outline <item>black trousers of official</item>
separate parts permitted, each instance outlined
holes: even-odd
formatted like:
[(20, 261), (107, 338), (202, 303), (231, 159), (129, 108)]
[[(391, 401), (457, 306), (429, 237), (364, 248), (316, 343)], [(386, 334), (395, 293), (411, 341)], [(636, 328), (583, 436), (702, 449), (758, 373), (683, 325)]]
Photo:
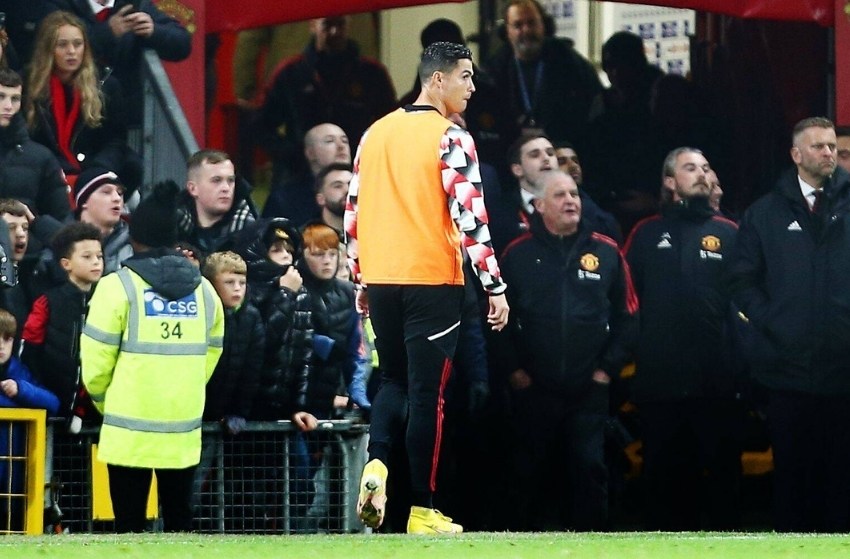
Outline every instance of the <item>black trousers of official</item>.
[(604, 452), (605, 431), (609, 402), (608, 385), (593, 383), (581, 391), (568, 397), (534, 384), (525, 389), (514, 392), (512, 406), (514, 430), (514, 480), (508, 489), (513, 505), (514, 529), (539, 531), (571, 529), (581, 531), (606, 529), (608, 521), (608, 472)]
[(431, 507), (431, 497), (435, 490), (444, 411), (444, 392), (452, 371), (452, 362), (457, 343), (463, 298), (463, 287), (448, 285), (425, 286), (413, 285), (369, 285), (369, 308), (382, 374), (382, 381), (372, 407), (369, 450), (370, 459), (379, 459), (387, 464), (392, 442), (404, 432), (409, 465), (412, 505)]
[(739, 402), (730, 398), (694, 398), (672, 401), (639, 403), (639, 410), (643, 443), (643, 474), (646, 492), (645, 527), (650, 530), (680, 531), (685, 530), (733, 530), (740, 526), (741, 434), (743, 416)]
[[(117, 533), (144, 532), (146, 523), (146, 507), (154, 470), (146, 468), (127, 467), (108, 464), (109, 484), (115, 520), (115, 529)], [(162, 508), (163, 526), (165, 532), (188, 532), (192, 530), (193, 515), (192, 510), (192, 496), (196, 466), (183, 469), (156, 469), (159, 502)]]
[(773, 390), (769, 392), (768, 409), (768, 428), (774, 456), (774, 528), (781, 532), (850, 532), (850, 425), (849, 416), (850, 396), (822, 396), (793, 392)]

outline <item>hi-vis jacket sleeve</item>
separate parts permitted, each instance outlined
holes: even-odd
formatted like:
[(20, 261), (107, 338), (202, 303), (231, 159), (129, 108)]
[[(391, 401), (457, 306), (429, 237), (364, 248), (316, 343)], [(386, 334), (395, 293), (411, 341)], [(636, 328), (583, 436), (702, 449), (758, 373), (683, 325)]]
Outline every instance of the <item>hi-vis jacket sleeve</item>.
[(215, 305), (215, 311), (212, 325), (210, 327), (210, 343), (207, 348), (206, 363), (206, 379), (209, 381), (223, 352), (223, 341), (225, 329), (225, 323), (224, 310), (221, 301), (212, 285), (206, 278), (201, 278), (204, 284), (204, 288), (212, 292), (212, 299)]
[(80, 353), (83, 382), (96, 408), (103, 414), (104, 397), (108, 388), (111, 384), (123, 333), (126, 329), (129, 305), (125, 291), (117, 274), (109, 274), (99, 281), (90, 302), (90, 308), (84, 329), (80, 339)]

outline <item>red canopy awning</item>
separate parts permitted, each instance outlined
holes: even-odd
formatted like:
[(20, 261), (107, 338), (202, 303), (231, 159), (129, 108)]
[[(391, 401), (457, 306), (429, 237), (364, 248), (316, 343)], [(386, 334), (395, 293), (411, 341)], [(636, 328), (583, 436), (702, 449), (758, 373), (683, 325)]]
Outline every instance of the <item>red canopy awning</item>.
[[(462, 3), (467, 0), (242, 0), (206, 0), (206, 32), (232, 31), (319, 17), (374, 11), (392, 8), (448, 2)], [(747, 18), (799, 21), (813, 21), (827, 27), (834, 25), (834, 8), (832, 0), (642, 0), (641, 3), (719, 13)]]

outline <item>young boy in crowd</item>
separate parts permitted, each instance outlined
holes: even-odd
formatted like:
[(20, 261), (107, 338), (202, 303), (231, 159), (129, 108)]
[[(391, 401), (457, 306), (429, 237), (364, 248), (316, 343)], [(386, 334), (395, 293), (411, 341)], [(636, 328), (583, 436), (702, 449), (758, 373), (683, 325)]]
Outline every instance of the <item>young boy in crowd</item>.
[(240, 251), (247, 264), (248, 297), (260, 311), (266, 326), (267, 346), (264, 373), (253, 417), (263, 420), (291, 419), (302, 432), (316, 427), (316, 418), (305, 412), (308, 375), (312, 352), (312, 330), (311, 307), (308, 292), (303, 288), (301, 276), (293, 264), (297, 257), (301, 239), (295, 227), (285, 218), (262, 219), (245, 230), (240, 238)]
[[(203, 417), (204, 421), (219, 423), (225, 435), (232, 437), (239, 435), (246, 426), (257, 392), (262, 372), (265, 348), (265, 329), (259, 312), (246, 298), (246, 264), (240, 256), (232, 252), (214, 252), (204, 259), (202, 273), (213, 285), (223, 305), (225, 316), (225, 331), (223, 343), (223, 352), (207, 385)], [(212, 465), (216, 462), (219, 435), (204, 433), (200, 462), (195, 472), (194, 497), (196, 505), (200, 503), (205, 481), (209, 478)], [(224, 469), (225, 497), (229, 507), (233, 505), (233, 498), (250, 498), (257, 491), (250, 490), (236, 491), (233, 478), (242, 474), (239, 465), (231, 462), (231, 453), (225, 455)]]
[(67, 281), (61, 285), (50, 289), (35, 301), (23, 331), (22, 360), (60, 400), (59, 414), (69, 420), (69, 432), (78, 433), (84, 417), (94, 418), (98, 415), (91, 412), (92, 406), (80, 379), (79, 338), (88, 310), (88, 305), (93, 286), (102, 276), (104, 267), (100, 230), (91, 224), (76, 222), (65, 226), (57, 232), (52, 241), (52, 249), (55, 257), (67, 275)]
[(225, 310), (225, 324), (224, 351), (206, 388), (206, 398), (203, 417), (205, 421), (219, 421), (229, 435), (239, 435), (250, 413), (259, 386), (265, 348), (265, 329), (259, 311), (249, 302), (245, 301), (247, 268), (243, 258), (230, 251), (213, 253), (206, 258), (202, 273), (213, 284)]
[[(15, 317), (8, 310), (0, 309), (0, 408), (22, 408), (45, 409), (50, 416), (56, 415), (59, 409), (59, 399), (50, 391), (39, 385), (28, 369), (13, 354), (13, 348), (17, 327)], [(26, 457), (26, 438), (23, 425), (7, 424), (3, 421), (0, 425), (4, 434), (0, 439), (0, 455), (11, 457)], [(23, 492), (25, 477), (24, 462), (4, 459), (0, 463), (0, 477), (3, 481), (3, 493), (19, 494)], [(0, 498), (0, 526), (14, 530), (22, 530), (23, 524), (24, 500), (7, 497)]]
[(59, 412), (59, 400), (56, 395), (39, 384), (27, 367), (14, 355), (12, 350), (17, 326), (14, 316), (5, 309), (0, 309), (0, 380), (0, 407), (7, 408), (24, 408), (45, 409), (51, 417)]

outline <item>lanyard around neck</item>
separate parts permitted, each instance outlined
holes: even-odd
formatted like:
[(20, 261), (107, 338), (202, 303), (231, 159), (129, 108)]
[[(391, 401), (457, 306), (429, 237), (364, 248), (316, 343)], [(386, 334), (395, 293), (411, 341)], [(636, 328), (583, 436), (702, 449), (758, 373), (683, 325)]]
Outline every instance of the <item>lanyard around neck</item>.
[[(533, 111), (533, 106), (526, 82), (523, 70), (519, 60), (514, 58), (523, 106), (525, 113), (530, 116)], [(535, 66), (534, 90), (535, 98), (538, 98), (543, 76), (543, 61), (539, 59)]]

